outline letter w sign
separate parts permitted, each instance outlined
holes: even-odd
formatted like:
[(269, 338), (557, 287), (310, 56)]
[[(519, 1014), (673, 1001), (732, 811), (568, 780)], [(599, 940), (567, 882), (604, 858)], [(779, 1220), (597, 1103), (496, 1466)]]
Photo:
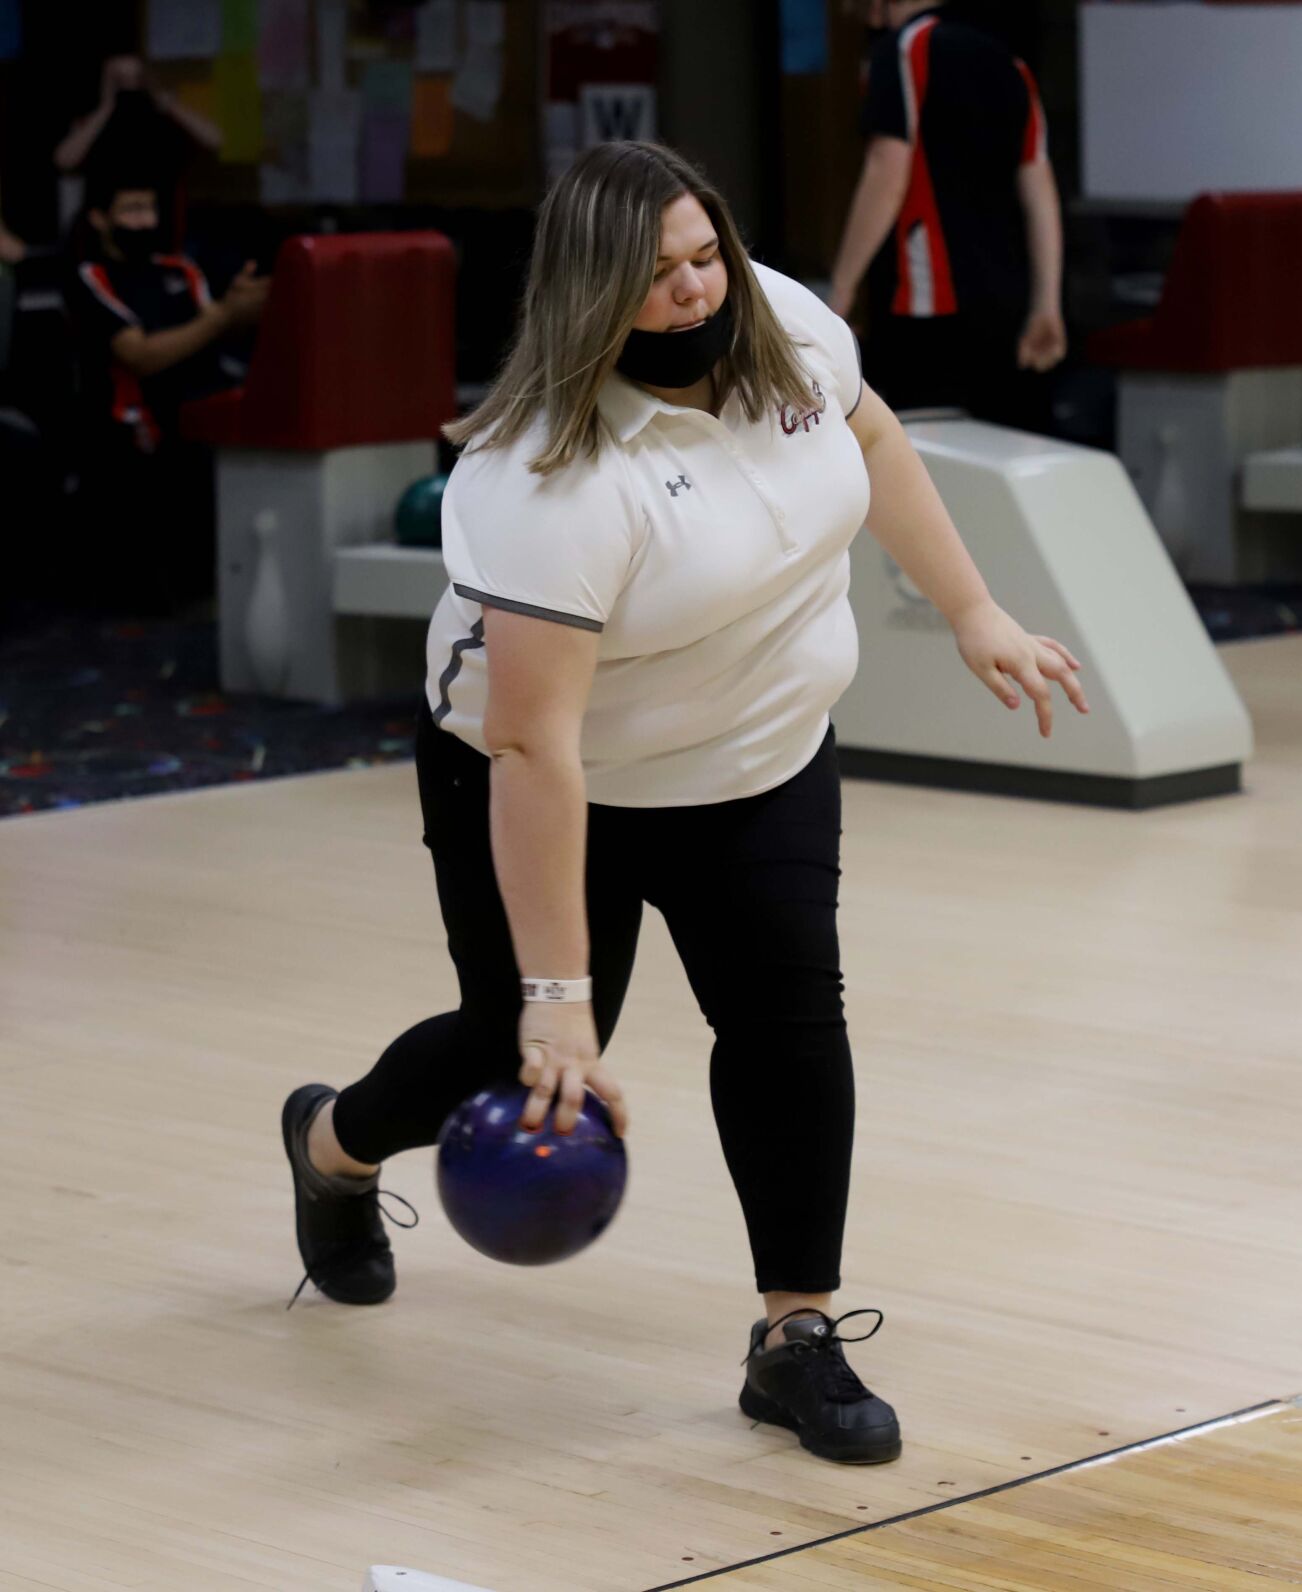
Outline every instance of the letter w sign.
[(589, 148), (604, 142), (634, 139), (654, 139), (656, 135), (656, 91), (652, 84), (585, 84), (580, 87), (581, 131), (582, 147)]

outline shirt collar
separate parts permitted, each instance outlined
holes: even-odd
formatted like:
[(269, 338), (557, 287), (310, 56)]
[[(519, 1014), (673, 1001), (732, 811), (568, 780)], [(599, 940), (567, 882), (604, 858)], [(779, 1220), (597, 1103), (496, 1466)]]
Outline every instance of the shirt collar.
[(642, 430), (657, 413), (678, 414), (680, 410), (666, 403), (616, 372), (611, 372), (598, 393), (597, 402), (599, 411), (622, 445), (628, 442)]

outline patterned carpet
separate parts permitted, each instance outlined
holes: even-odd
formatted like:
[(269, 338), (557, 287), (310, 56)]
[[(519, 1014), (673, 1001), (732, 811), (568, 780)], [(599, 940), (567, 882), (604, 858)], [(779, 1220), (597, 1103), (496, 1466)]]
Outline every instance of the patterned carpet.
[[(0, 817), (94, 802), (321, 770), (385, 763), (412, 757), (418, 682), (409, 697), (332, 709), (219, 691), (215, 625), (205, 621), (134, 621), (32, 613), (7, 618), (0, 644)], [(1264, 589), (1195, 588), (1191, 593), (1211, 636), (1218, 642), (1302, 630), (1302, 585)]]
[(244, 695), (225, 695), (218, 688), (216, 628), (209, 622), (91, 620), (64, 616), (37, 618), (9, 627), (0, 648), (0, 816), (237, 781), (264, 779), (323, 769), (364, 766), (412, 757), (419, 682), (408, 697), (333, 709)]

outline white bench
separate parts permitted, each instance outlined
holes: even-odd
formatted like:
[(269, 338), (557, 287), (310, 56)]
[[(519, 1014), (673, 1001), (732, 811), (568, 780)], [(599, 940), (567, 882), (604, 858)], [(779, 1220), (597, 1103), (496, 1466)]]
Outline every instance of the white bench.
[(448, 582), (442, 554), (438, 550), (379, 543), (336, 549), (334, 557), (332, 605), (336, 615), (419, 619), (428, 621)]
[(1302, 446), (1251, 453), (1244, 461), (1241, 488), (1241, 501), (1244, 508), (1257, 511), (1302, 513)]

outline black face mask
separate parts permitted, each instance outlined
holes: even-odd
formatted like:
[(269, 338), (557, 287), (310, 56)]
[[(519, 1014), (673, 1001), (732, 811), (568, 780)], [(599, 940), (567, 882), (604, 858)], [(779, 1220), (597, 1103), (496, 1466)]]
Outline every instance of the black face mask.
[(144, 264), (159, 248), (159, 230), (155, 228), (131, 228), (115, 225), (110, 228), (109, 234), (112, 244), (124, 257), (129, 264)]
[(688, 331), (655, 333), (635, 329), (629, 333), (616, 365), (618, 371), (633, 381), (667, 389), (685, 389), (701, 381), (732, 348), (734, 324), (730, 302), (726, 297), (717, 311), (699, 326)]

